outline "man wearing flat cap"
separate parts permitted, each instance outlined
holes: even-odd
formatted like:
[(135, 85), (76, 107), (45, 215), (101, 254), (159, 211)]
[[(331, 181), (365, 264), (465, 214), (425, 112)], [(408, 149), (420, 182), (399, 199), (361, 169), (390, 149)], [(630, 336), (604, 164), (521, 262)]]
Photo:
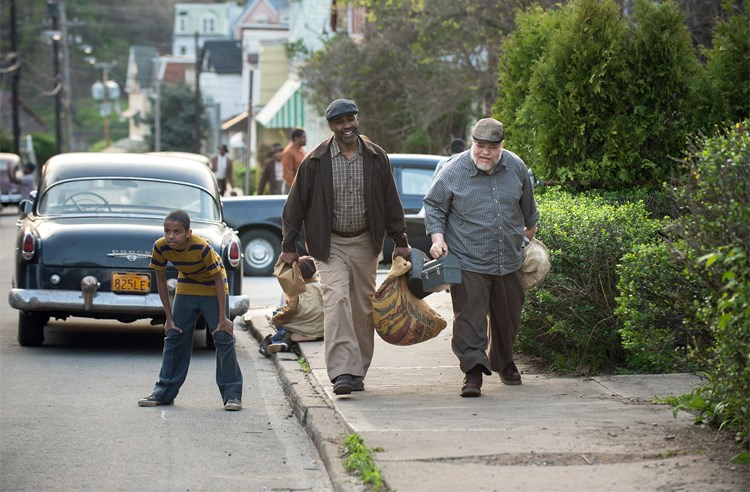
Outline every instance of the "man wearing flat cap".
[(451, 252), (460, 259), (463, 282), (450, 288), (454, 314), (452, 348), (465, 375), (460, 394), (464, 397), (481, 396), (482, 376), (498, 372), (503, 383), (510, 385), (521, 384), (521, 377), (513, 358), (513, 347), (520, 325), (524, 293), (521, 282), (522, 248), (534, 236), (539, 215), (526, 165), (516, 154), (503, 148), (505, 133), (502, 123), (492, 118), (483, 118), (472, 129), (472, 144), (470, 151), (459, 155), (438, 175), (424, 198), (426, 231), (432, 238), (431, 257), (437, 258)]
[(347, 99), (337, 99), (330, 103), (325, 113), (332, 136), (310, 151), (302, 162), (287, 198), (282, 215), (283, 235), (281, 259), (288, 264), (298, 260), (296, 245), (303, 231), (308, 252), (313, 258), (323, 286), (325, 356), (328, 375), (336, 395), (343, 395), (364, 390), (364, 380), (373, 357), (374, 341), (371, 296), (375, 291), (377, 264), (386, 234), (395, 242), (394, 255), (408, 259), (410, 253), (403, 210), (387, 154), (382, 148), (360, 136), (358, 110), (354, 102)]

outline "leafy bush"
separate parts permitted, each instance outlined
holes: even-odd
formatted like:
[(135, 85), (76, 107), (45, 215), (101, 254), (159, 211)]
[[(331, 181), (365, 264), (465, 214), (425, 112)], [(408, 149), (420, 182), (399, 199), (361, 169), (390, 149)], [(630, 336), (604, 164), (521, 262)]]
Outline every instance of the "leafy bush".
[(518, 348), (526, 353), (541, 356), (552, 362), (553, 368), (568, 371), (587, 369), (593, 371), (612, 368), (623, 361), (623, 352), (620, 343), (618, 318), (614, 315), (617, 281), (616, 266), (622, 257), (638, 244), (652, 242), (661, 227), (661, 222), (649, 218), (642, 202), (622, 204), (618, 206), (607, 204), (604, 199), (592, 193), (575, 195), (556, 189), (549, 189), (538, 196), (541, 219), (538, 236), (547, 246), (550, 252), (552, 268), (547, 280), (538, 288), (527, 292), (522, 328), (518, 340)]
[(750, 316), (750, 261), (748, 249), (750, 245), (750, 134), (749, 123), (746, 119), (716, 136), (698, 141), (685, 159), (687, 169), (683, 186), (677, 190), (677, 197), (689, 212), (676, 223), (674, 230), (685, 238), (685, 256), (693, 262), (692, 267), (704, 275), (710, 292), (699, 314), (700, 319), (710, 327), (715, 342), (709, 354), (708, 386), (701, 394), (720, 422), (738, 428), (740, 439), (747, 443), (750, 426)]
[(636, 372), (657, 373), (679, 372), (698, 369), (697, 361), (689, 356), (697, 351), (703, 353), (710, 344), (711, 338), (706, 326), (695, 319), (707, 287), (700, 276), (686, 269), (682, 260), (677, 257), (674, 246), (665, 241), (635, 246), (633, 251), (625, 255), (617, 269), (619, 276), (616, 314), (620, 317), (622, 325), (620, 332), (628, 369)]

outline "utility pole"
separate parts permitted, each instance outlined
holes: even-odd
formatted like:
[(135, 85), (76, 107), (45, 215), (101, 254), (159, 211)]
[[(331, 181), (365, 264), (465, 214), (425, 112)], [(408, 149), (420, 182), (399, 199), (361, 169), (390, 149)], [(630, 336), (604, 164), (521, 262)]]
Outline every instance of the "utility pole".
[(55, 153), (60, 154), (62, 146), (61, 105), (62, 84), (60, 79), (59, 60), (59, 43), (61, 36), (58, 30), (59, 28), (58, 23), (59, 13), (58, 6), (55, 0), (48, 0), (47, 4), (49, 16), (51, 17), (53, 34), (52, 36), (53, 54), (54, 87), (52, 93), (55, 99)]
[(63, 54), (63, 70), (64, 74), (63, 95), (63, 105), (65, 109), (66, 123), (66, 149), (69, 151), (74, 150), (75, 146), (73, 135), (73, 123), (72, 114), (73, 110), (72, 103), (72, 86), (70, 74), (70, 66), (68, 28), (65, 4), (65, 0), (58, 0), (60, 18)]
[(251, 67), (249, 71), (249, 90), (247, 112), (246, 152), (246, 154), (244, 188), (244, 195), (250, 195), (250, 177), (253, 159), (254, 135), (254, 127), (253, 100), (253, 85), (254, 71)]
[(18, 87), (19, 83), (21, 66), (17, 45), (17, 21), (16, 0), (11, 0), (10, 13), (11, 18), (10, 21), (11, 52), (13, 55), (14, 60), (13, 64), (14, 68), (11, 74), (12, 99), (11, 103), (12, 109), (13, 145), (14, 153), (21, 156), (20, 147), (19, 91)]
[(205, 50), (199, 46), (199, 34), (196, 30), (195, 35), (195, 51), (196, 55), (195, 76), (195, 91), (194, 114), (194, 153), (201, 154), (201, 101), (200, 76)]

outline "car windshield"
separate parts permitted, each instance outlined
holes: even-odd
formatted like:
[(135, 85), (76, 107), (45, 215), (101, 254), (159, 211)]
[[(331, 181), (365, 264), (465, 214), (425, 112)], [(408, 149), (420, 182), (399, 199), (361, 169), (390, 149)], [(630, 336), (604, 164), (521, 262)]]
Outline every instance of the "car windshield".
[(38, 209), (39, 215), (66, 215), (95, 214), (164, 216), (170, 211), (177, 209), (185, 210), (194, 219), (217, 221), (221, 219), (218, 205), (210, 193), (203, 189), (182, 183), (135, 179), (98, 178), (63, 181), (50, 186), (40, 198)]

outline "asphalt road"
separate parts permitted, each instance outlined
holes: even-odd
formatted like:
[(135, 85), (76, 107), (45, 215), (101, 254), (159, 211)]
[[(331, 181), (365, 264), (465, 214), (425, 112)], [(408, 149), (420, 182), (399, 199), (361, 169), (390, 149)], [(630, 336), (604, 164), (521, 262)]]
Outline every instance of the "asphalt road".
[[(17, 312), (8, 306), (6, 294), (11, 285), (16, 209), (5, 209), (0, 216), (0, 283), (3, 299), (0, 303), (0, 491), (176, 490), (272, 490), (331, 491), (331, 484), (316, 449), (292, 413), (273, 362), (258, 355), (256, 342), (246, 331), (236, 331), (238, 356), (245, 380), (242, 412), (225, 412), (214, 379), (214, 353), (196, 343), (188, 379), (173, 407), (140, 408), (136, 404), (137, 399), (150, 393), (160, 368), (163, 332), (145, 323), (124, 324), (71, 318), (64, 322), (50, 321), (42, 348), (20, 347), (17, 342)], [(279, 295), (268, 287), (275, 279), (245, 279), (252, 306), (277, 304)]]

